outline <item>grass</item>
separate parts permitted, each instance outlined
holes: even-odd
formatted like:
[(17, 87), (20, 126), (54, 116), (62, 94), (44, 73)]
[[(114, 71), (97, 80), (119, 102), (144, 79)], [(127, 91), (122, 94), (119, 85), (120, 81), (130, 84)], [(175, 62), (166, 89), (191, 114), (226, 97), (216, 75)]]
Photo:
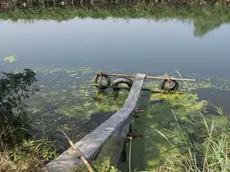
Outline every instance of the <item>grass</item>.
[(182, 154), (180, 149), (170, 141), (171, 139), (159, 131), (157, 131), (164, 139), (172, 145), (174, 154), (173, 152), (170, 156), (165, 157), (166, 163), (153, 171), (162, 171), (163, 169), (170, 172), (184, 171), (191, 172), (203, 172), (210, 171), (217, 172), (219, 171), (226, 172), (230, 170), (230, 158), (229, 154), (230, 138), (229, 121), (227, 117), (222, 117), (222, 125), (218, 126), (217, 120), (212, 119), (208, 120), (201, 114), (202, 122), (206, 129), (205, 133), (200, 133), (204, 138), (201, 144), (197, 144), (188, 139), (188, 138), (180, 128), (181, 127), (178, 121), (175, 113), (173, 112), (175, 119), (177, 122), (180, 135), (178, 137), (182, 138), (184, 145), (186, 145), (186, 150)]
[(30, 172), (39, 171), (47, 162), (48, 161), (57, 157), (57, 154), (54, 148), (55, 148), (54, 143), (50, 141), (44, 139), (42, 140), (25, 140), (19, 145), (15, 145), (15, 147), (13, 148), (8, 148), (7, 145), (1, 147), (0, 158), (0, 171), (13, 172)]
[[(45, 166), (46, 164), (58, 156), (55, 144), (51, 141), (45, 140), (47, 139), (43, 139), (39, 140), (25, 140), (19, 145), (17, 145), (13, 148), (7, 148), (7, 145), (2, 144), (1, 148), (5, 147), (0, 152), (0, 171), (3, 172), (32, 172), (39, 171), (44, 168), (45, 171)], [(119, 171), (115, 167), (111, 166), (109, 160), (106, 160), (100, 163), (95, 163), (92, 165), (94, 172), (117, 172)], [(73, 171), (84, 172), (88, 172), (88, 169), (84, 166), (82, 167), (78, 167), (74, 169), (73, 170)]]
[[(96, 172), (119, 172), (119, 170), (113, 166), (110, 165), (110, 163), (109, 159), (107, 160), (106, 160), (100, 163), (97, 163), (93, 164), (93, 170)], [(81, 167), (76, 167), (78, 168), (74, 169), (74, 171), (81, 172), (88, 172), (88, 169), (85, 167), (79, 168)]]
[[(230, 170), (230, 156), (229, 152), (230, 140), (230, 132), (229, 119), (219, 107), (217, 107), (210, 102), (202, 100), (194, 93), (194, 90), (197, 86), (190, 85), (189, 88), (192, 88), (193, 92), (189, 94), (153, 95), (150, 102), (159, 102), (149, 106), (147, 124), (145, 133), (148, 141), (145, 145), (147, 147), (145, 152), (149, 152), (152, 150), (153, 157), (152, 155), (147, 156), (146, 170), (153, 171), (181, 172), (186, 171), (191, 172), (226, 171), (226, 172)], [(208, 88), (211, 84), (207, 80)], [(198, 84), (201, 87), (206, 87), (206, 83), (202, 86)], [(206, 114), (202, 113), (206, 110)], [(212, 111), (210, 108), (212, 105)]]

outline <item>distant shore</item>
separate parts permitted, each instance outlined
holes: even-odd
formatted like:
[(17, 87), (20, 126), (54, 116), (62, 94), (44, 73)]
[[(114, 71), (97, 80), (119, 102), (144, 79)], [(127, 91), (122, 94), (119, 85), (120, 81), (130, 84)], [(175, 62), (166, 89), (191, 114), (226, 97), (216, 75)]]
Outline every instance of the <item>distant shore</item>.
[(192, 20), (201, 21), (210, 21), (215, 23), (219, 23), (230, 22), (230, 5), (216, 5), (212, 4), (200, 5), (194, 5), (183, 3), (172, 4), (171, 1), (167, 6), (163, 3), (154, 4), (148, 3), (138, 3), (135, 5), (122, 4), (121, 2), (119, 5), (111, 5), (106, 6), (104, 5), (100, 5), (92, 7), (87, 2), (84, 6), (74, 5), (75, 6), (67, 5), (62, 7), (53, 5), (45, 5), (47, 6), (36, 5), (29, 7), (22, 7), (17, 6), (0, 11), (0, 20), (7, 20), (9, 19), (15, 21), (22, 19), (25, 20), (40, 20), (55, 20), (59, 21), (68, 20), (76, 17), (81, 18), (106, 18), (110, 17), (119, 18), (147, 18), (155, 20), (168, 19)]

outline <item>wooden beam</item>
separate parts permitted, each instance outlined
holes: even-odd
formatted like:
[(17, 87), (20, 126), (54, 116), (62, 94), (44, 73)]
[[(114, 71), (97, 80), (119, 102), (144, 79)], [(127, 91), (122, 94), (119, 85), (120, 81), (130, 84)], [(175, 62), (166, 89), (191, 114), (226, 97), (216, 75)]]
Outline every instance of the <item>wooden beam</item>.
[[(79, 149), (85, 158), (89, 160), (97, 154), (107, 140), (130, 118), (135, 111), (135, 110), (144, 81), (147, 75), (143, 74), (138, 74), (135, 78), (134, 82), (130, 91), (128, 97), (125, 102), (124, 106), (107, 120), (86, 136), (75, 144), (74, 146)], [(51, 172), (64, 172), (74, 170), (77, 166), (81, 166), (82, 162), (77, 158), (77, 153), (71, 148), (69, 148), (57, 158), (46, 165), (45, 169)]]

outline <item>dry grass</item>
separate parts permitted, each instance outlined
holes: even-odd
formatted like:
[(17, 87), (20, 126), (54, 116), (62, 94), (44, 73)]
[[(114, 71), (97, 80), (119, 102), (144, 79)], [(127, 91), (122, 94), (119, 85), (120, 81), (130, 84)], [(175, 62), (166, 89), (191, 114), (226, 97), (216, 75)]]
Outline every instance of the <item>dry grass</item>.
[(0, 153), (0, 171), (3, 172), (35, 172), (40, 170), (47, 162), (47, 161), (51, 160), (57, 156), (56, 152), (54, 150), (54, 145), (52, 142), (44, 140), (38, 140), (36, 141), (32, 140), (26, 141), (24, 140), (22, 144), (18, 145), (13, 148), (7, 148), (7, 146), (1, 148), (2, 150)]
[(33, 154), (29, 154), (28, 156), (23, 158), (23, 159), (18, 160), (14, 160), (14, 157), (13, 152), (5, 151), (0, 153), (0, 171), (15, 172), (33, 172), (37, 171), (43, 167), (44, 166), (44, 162), (37, 157), (37, 156)]

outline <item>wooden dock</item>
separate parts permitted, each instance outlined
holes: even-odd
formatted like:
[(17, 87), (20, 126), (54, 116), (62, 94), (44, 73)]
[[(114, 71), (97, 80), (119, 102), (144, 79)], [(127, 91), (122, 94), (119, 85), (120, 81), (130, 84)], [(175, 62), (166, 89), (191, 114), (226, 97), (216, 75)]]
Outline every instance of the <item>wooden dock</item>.
[[(128, 96), (122, 108), (113, 115), (111, 117), (82, 139), (73, 145), (83, 154), (83, 156), (89, 161), (94, 160), (100, 153), (102, 149), (106, 150), (101, 153), (106, 152), (106, 156), (111, 156), (111, 163), (116, 166), (118, 160), (129, 130), (129, 128), (133, 114), (135, 114), (137, 105), (146, 74), (137, 74)], [(65, 172), (73, 170), (77, 167), (84, 165), (80, 160), (76, 151), (70, 147), (70, 148), (63, 153), (57, 158), (46, 165), (45, 169), (51, 172)], [(117, 145), (113, 147), (116, 149), (112, 150), (112, 149), (107, 150), (108, 144), (113, 144)]]

